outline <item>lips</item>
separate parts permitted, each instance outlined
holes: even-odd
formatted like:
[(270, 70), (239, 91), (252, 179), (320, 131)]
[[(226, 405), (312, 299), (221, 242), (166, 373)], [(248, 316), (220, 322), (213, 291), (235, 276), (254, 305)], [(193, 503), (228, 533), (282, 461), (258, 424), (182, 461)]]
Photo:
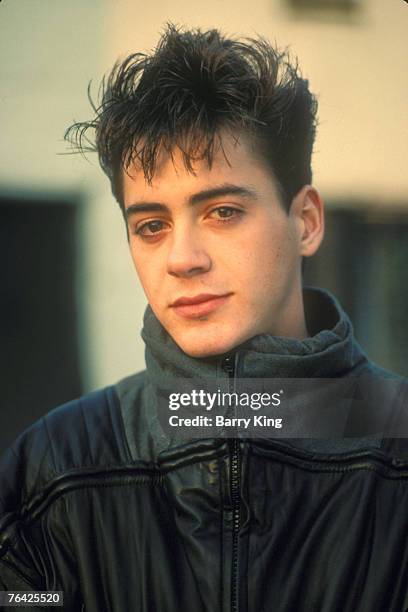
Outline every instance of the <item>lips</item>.
[(222, 306), (229, 298), (232, 294), (230, 293), (221, 295), (211, 294), (201, 294), (191, 297), (181, 297), (171, 304), (171, 306), (178, 315), (187, 318), (193, 318), (205, 316), (213, 312)]

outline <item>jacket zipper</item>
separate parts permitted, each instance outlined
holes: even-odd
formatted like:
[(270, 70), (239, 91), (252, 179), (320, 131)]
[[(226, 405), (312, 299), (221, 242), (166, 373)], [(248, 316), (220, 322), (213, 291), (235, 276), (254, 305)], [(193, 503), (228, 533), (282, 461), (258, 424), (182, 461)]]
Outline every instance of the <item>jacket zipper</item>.
[[(230, 484), (232, 515), (232, 555), (231, 578), (231, 612), (239, 612), (239, 602), (238, 598), (239, 590), (239, 569), (238, 564), (239, 555), (238, 551), (239, 543), (240, 519), (241, 510), (240, 507), (240, 490), (241, 486), (240, 477), (240, 465), (241, 461), (239, 439), (237, 438), (229, 439), (230, 457)], [(229, 392), (234, 392), (234, 385), (235, 369), (232, 357), (226, 357), (223, 362), (223, 369), (227, 372), (229, 379)]]

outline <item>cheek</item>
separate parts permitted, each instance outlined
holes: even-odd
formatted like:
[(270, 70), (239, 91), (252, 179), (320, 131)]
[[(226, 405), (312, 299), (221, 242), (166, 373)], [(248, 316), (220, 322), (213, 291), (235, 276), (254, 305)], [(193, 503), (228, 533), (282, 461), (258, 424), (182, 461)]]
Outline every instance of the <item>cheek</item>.
[(239, 248), (230, 259), (227, 265), (233, 263), (235, 276), (242, 288), (247, 290), (247, 296), (251, 301), (255, 301), (270, 294), (271, 290), (280, 290), (285, 286), (291, 277), (296, 263), (296, 257), (293, 242), (288, 232), (274, 232), (268, 229), (259, 232), (249, 243), (241, 244)]
[(226, 264), (234, 267), (235, 274), (246, 282), (263, 282), (271, 280), (275, 277), (282, 265), (285, 256), (283, 247), (270, 232), (264, 231), (252, 236), (251, 241), (242, 241), (233, 252), (231, 252)]

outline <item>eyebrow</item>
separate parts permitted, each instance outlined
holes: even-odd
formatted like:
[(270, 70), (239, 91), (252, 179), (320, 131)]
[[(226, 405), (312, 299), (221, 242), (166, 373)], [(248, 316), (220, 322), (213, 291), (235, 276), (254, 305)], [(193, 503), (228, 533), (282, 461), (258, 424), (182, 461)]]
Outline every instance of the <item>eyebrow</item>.
[[(236, 195), (248, 199), (258, 199), (258, 194), (254, 189), (247, 186), (241, 186), (230, 184), (226, 184), (221, 186), (200, 191), (190, 196), (187, 203), (192, 206), (214, 198), (232, 195)], [(164, 203), (156, 202), (141, 201), (130, 205), (125, 209), (126, 218), (133, 214), (143, 212), (168, 212), (169, 208)]]

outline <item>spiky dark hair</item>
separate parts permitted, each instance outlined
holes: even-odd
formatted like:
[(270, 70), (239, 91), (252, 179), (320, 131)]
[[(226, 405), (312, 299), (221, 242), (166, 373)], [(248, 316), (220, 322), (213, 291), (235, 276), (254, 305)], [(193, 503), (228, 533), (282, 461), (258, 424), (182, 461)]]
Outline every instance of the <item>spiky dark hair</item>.
[[(226, 38), (217, 30), (183, 30), (169, 23), (153, 54), (135, 53), (115, 65), (108, 78), (103, 80), (99, 106), (94, 108), (96, 117), (89, 121), (76, 123), (69, 127), (64, 136), (80, 151), (97, 151), (101, 166), (110, 179), (113, 193), (123, 209), (122, 171), (135, 161), (139, 162), (147, 180), (152, 181), (159, 153), (164, 150), (170, 153), (177, 147), (181, 150), (186, 168), (192, 172), (194, 160), (205, 159), (211, 165), (221, 129), (236, 135), (250, 135), (258, 153), (268, 165), (276, 178), (285, 205), (289, 207), (293, 197), (303, 185), (311, 182), (311, 156), (315, 134), (317, 103), (308, 88), (308, 82), (301, 78), (296, 62), (291, 63), (287, 53), (279, 51), (262, 38), (239, 40)], [(88, 136), (89, 130), (95, 130), (94, 141)]]

